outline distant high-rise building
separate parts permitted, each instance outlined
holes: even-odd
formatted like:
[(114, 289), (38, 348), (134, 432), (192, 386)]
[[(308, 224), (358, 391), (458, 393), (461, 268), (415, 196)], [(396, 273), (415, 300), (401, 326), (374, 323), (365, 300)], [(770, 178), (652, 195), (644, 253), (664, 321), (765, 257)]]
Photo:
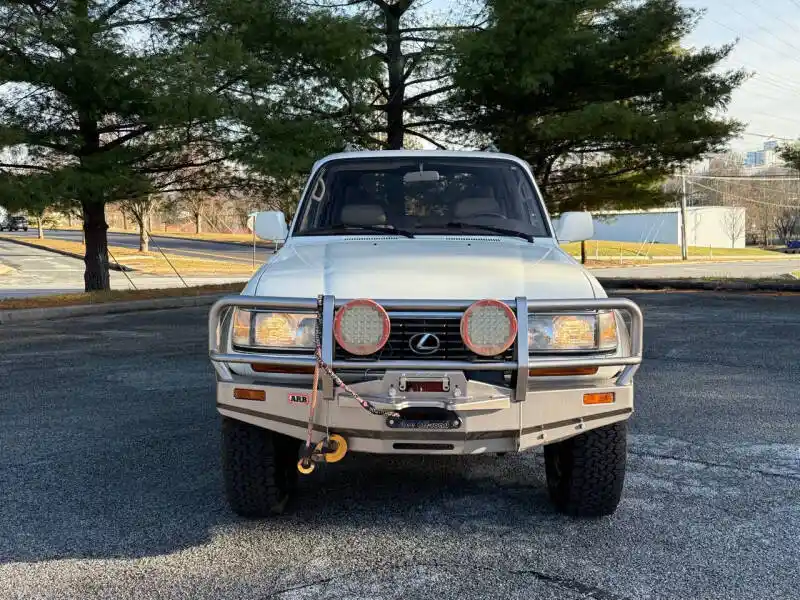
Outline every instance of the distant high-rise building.
[(764, 151), (748, 151), (744, 163), (745, 166), (753, 167), (754, 166), (760, 166), (764, 165), (765, 157)]

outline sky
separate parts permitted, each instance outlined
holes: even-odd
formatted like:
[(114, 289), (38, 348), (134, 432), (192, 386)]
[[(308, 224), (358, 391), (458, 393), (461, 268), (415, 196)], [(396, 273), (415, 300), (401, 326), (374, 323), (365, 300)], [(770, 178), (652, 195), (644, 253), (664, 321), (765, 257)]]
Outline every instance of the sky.
[(795, 140), (800, 136), (800, 0), (683, 0), (684, 6), (706, 10), (697, 27), (686, 40), (684, 45), (697, 47), (714, 46), (736, 42), (736, 46), (722, 67), (733, 69), (743, 68), (752, 75), (733, 95), (727, 114), (747, 124), (745, 137), (731, 142), (731, 148), (738, 150), (760, 150), (766, 135)]

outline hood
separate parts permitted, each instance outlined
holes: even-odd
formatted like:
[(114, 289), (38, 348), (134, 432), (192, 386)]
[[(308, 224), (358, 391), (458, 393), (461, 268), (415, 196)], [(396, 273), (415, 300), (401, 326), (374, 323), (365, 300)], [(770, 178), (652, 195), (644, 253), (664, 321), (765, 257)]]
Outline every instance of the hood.
[(520, 296), (537, 299), (588, 298), (600, 296), (591, 276), (573, 259), (551, 244), (503, 238), (377, 238), (372, 236), (368, 238), (312, 238), (298, 242), (293, 240), (277, 253), (254, 277), (243, 293), (264, 296), (313, 297), (323, 293), (343, 298), (368, 297), (378, 299), (462, 299), (497, 298), (510, 299)]

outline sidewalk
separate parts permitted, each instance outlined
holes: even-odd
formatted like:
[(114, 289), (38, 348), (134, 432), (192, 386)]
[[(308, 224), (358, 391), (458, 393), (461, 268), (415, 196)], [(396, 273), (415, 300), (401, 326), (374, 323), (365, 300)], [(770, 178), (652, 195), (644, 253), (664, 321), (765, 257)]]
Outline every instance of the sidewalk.
[(692, 262), (673, 264), (626, 266), (619, 267), (605, 266), (590, 267), (589, 269), (596, 277), (605, 278), (648, 279), (697, 278), (749, 278), (753, 279), (781, 277), (794, 271), (800, 270), (800, 257), (792, 259), (780, 259), (772, 261), (756, 260), (742, 260), (734, 262), (723, 261), (702, 263)]
[[(0, 297), (21, 297), (38, 295), (83, 292), (84, 288), (83, 274), (85, 266), (81, 260), (63, 256), (42, 250), (18, 245), (0, 240)], [(127, 273), (133, 283), (133, 287), (126, 277), (126, 273), (110, 271), (111, 289), (149, 289), (173, 287), (179, 287), (183, 284), (177, 276), (152, 276), (138, 275), (134, 272)], [(188, 286), (240, 282), (244, 285), (248, 278), (241, 276), (200, 277), (184, 278)]]

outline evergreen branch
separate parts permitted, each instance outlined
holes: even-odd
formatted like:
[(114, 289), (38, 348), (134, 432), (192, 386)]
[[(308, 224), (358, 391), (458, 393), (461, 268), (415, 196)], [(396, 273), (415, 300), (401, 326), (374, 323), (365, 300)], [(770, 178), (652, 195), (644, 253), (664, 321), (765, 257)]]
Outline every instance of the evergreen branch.
[(43, 172), (50, 172), (50, 168), (37, 165), (18, 164), (6, 163), (0, 163), (0, 168), (14, 169), (18, 169), (31, 170)]
[(379, 58), (383, 60), (384, 61), (388, 60), (388, 54), (385, 52), (374, 47), (375, 46), (370, 46), (370, 50), (373, 52), (372, 57)]
[(370, 77), (370, 81), (375, 84), (379, 91), (382, 96), (388, 100), (389, 96), (389, 91), (382, 81), (377, 77)]
[(405, 85), (410, 86), (425, 83), (440, 81), (450, 76), (446, 74), (443, 74), (435, 76), (421, 78), (409, 81), (405, 81)]
[(176, 23), (189, 20), (183, 16), (170, 16), (168, 17), (150, 17), (146, 18), (125, 20), (108, 23), (104, 30), (108, 30), (129, 27), (135, 27), (144, 25)]
[(603, 173), (593, 173), (593, 177), (588, 177), (573, 179), (559, 180), (553, 183), (554, 186), (560, 186), (584, 183), (601, 179), (609, 179), (632, 172), (641, 170), (649, 165), (650, 161), (643, 161), (642, 163)]
[(438, 88), (421, 93), (406, 99), (403, 104), (407, 106), (412, 105), (420, 101), (433, 96), (451, 91), (457, 86), (451, 84), (450, 85), (442, 86)]
[(431, 127), (444, 126), (451, 125), (452, 121), (444, 119), (434, 119), (434, 120), (411, 122), (406, 124), (407, 127)]
[(452, 26), (431, 26), (423, 27), (403, 28), (399, 29), (401, 34), (409, 33), (428, 32), (460, 31), (473, 31), (482, 27), (487, 21), (482, 22), (474, 25)]
[(429, 143), (433, 144), (438, 148), (443, 150), (447, 150), (447, 147), (429, 136), (416, 131), (409, 129), (407, 126), (405, 129), (405, 133), (419, 138), (429, 142)]
[(119, 0), (113, 4), (100, 14), (98, 20), (102, 23), (106, 22), (115, 14), (136, 0)]
[(316, 2), (305, 1), (301, 4), (318, 8), (343, 8), (365, 3), (372, 1), (370, 0), (346, 0), (345, 2), (338, 3)]
[(106, 152), (114, 149), (135, 138), (139, 137), (152, 130), (152, 126), (145, 125), (113, 140), (103, 145), (100, 149), (101, 152)]
[(172, 163), (164, 165), (142, 166), (137, 168), (137, 171), (143, 174), (151, 174), (168, 173), (182, 169), (197, 168), (218, 164), (226, 160), (226, 157), (218, 157), (199, 162), (193, 161), (178, 163)]
[(445, 44), (446, 42), (435, 37), (404, 36), (401, 37), (401, 42), (406, 43), (411, 43), (413, 42), (431, 44)]

